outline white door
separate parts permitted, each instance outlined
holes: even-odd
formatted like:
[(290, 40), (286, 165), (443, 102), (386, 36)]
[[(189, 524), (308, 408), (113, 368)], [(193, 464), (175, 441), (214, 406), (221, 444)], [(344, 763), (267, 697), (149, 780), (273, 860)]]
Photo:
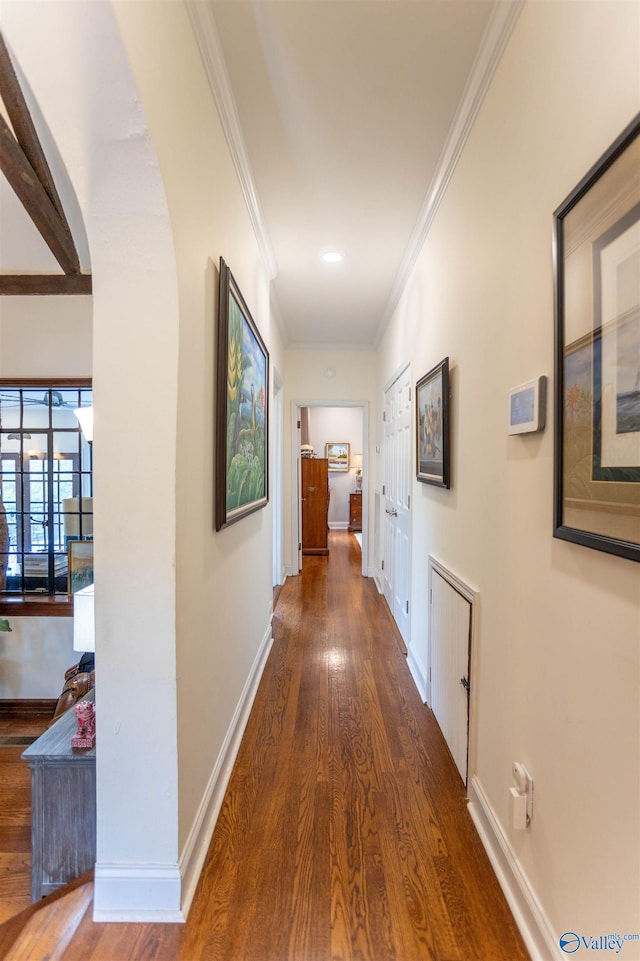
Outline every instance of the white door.
[(430, 615), (430, 652), (431, 706), (465, 785), (467, 780), (469, 721), (471, 602), (432, 567), (431, 574)]
[(385, 393), (385, 426), (383, 498), (384, 506), (384, 530), (383, 581), (385, 597), (405, 643), (409, 643), (410, 614), (409, 610), (410, 502), (412, 454), (411, 435), (411, 367), (407, 367)]
[(273, 454), (271, 468), (271, 496), (273, 507), (273, 587), (284, 584), (283, 544), (283, 446), (284, 424), (284, 396), (282, 380), (275, 367), (273, 373), (274, 394), (273, 401)]

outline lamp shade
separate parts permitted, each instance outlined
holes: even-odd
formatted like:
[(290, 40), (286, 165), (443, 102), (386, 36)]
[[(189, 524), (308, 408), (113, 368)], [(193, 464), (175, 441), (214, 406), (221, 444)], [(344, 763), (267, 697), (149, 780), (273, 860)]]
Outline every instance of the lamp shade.
[(93, 406), (74, 409), (74, 412), (79, 422), (83, 434), (88, 443), (93, 442)]
[(94, 587), (93, 583), (73, 594), (73, 646), (74, 650), (84, 652), (95, 652), (95, 646)]

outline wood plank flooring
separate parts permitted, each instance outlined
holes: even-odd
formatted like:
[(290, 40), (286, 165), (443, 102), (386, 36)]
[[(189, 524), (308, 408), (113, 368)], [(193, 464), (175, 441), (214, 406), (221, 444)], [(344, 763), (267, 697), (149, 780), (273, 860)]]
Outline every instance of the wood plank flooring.
[[(343, 532), (331, 534), (329, 557), (307, 557), (301, 577), (288, 579), (280, 593), (274, 623), (274, 641), (186, 925), (94, 924), (88, 909), (65, 947), (54, 956), (60, 961), (373, 961), (522, 961), (529, 958), (467, 811), (464, 787), (431, 712), (422, 703), (411, 678), (390, 615), (373, 582), (360, 576), (360, 552), (354, 538)], [(44, 961), (55, 946), (44, 930), (29, 961)]]
[[(31, 885), (31, 821), (30, 770), (21, 757), (26, 745), (0, 746), (0, 924), (30, 905)], [(53, 711), (43, 714), (35, 710), (18, 717), (0, 716), (0, 735), (24, 735), (39, 736), (46, 728), (52, 716)]]

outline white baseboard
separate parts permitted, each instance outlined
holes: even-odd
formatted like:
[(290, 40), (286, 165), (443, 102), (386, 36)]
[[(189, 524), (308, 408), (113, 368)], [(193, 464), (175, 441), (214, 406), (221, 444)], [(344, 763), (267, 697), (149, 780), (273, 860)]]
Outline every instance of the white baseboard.
[(328, 521), (328, 528), (331, 530), (347, 530), (349, 526), (349, 521)]
[[(188, 837), (178, 863), (174, 865), (96, 864), (93, 921), (108, 922), (184, 922), (188, 914), (228, 783), (273, 639), (270, 624), (261, 642)], [(125, 906), (135, 905), (134, 910)]]
[[(181, 882), (179, 866), (175, 864), (170, 865), (110, 864), (101, 863), (95, 865), (93, 920), (97, 922), (143, 922), (176, 923), (184, 922), (186, 918), (180, 908), (180, 896)], [(135, 904), (135, 909), (127, 908), (127, 904)]]
[(473, 776), (468, 785), (469, 811), (524, 941), (533, 961), (558, 961), (567, 956), (559, 949), (559, 941), (534, 892), (485, 794), (477, 777)]
[(244, 687), (219, 755), (211, 775), (203, 798), (180, 858), (180, 871), (182, 878), (182, 910), (186, 919), (191, 905), (231, 774), (269, 652), (273, 642), (270, 625), (261, 644)]
[(423, 702), (427, 703), (427, 694), (426, 673), (421, 663), (417, 660), (410, 644), (408, 647), (407, 662), (409, 669)]
[(377, 589), (379, 594), (383, 594), (383, 587), (380, 572), (377, 568), (371, 566), (368, 570), (368, 575), (366, 576), (373, 578)]
[(298, 568), (294, 565), (287, 565), (285, 569), (286, 576), (298, 576), (299, 572)]

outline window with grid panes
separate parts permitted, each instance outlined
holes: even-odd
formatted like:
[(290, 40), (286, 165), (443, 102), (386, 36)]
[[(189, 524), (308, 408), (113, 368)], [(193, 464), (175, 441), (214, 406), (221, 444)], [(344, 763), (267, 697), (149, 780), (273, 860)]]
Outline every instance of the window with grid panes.
[[(15, 602), (51, 599), (65, 602), (68, 598), (70, 541), (93, 541), (92, 451), (82, 432), (74, 410), (92, 405), (91, 381), (85, 380), (50, 382), (0, 382), (0, 606), (6, 611), (5, 601), (15, 610)], [(31, 612), (26, 603), (20, 614)]]

